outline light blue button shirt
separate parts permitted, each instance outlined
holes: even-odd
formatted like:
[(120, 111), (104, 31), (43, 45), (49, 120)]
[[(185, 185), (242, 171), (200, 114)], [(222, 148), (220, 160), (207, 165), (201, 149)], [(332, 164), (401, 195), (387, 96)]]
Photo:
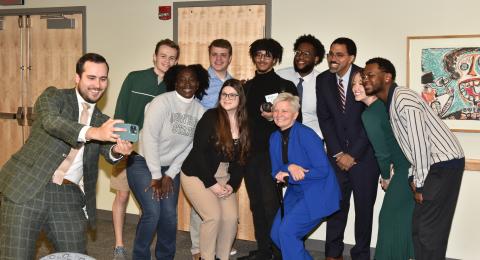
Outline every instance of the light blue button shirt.
[(206, 96), (205, 94), (200, 102), (206, 109), (208, 109), (213, 108), (217, 106), (217, 104), (219, 92), (224, 82), (225, 81), (232, 78), (232, 76), (227, 72), (225, 79), (225, 80), (220, 79), (216, 74), (213, 68), (211, 66), (208, 68), (209, 80), (209, 87), (206, 91)]

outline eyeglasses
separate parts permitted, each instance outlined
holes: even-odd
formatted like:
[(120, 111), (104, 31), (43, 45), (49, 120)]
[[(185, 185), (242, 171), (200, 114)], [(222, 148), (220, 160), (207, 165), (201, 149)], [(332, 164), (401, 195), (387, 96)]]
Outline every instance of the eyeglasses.
[(340, 59), (341, 59), (347, 56), (349, 54), (339, 52), (337, 53), (330, 52), (326, 55), (331, 58), (334, 57)]
[(303, 51), (298, 50), (294, 51), (294, 53), (295, 57), (299, 57), (303, 56), (309, 58), (307, 57), (312, 57), (313, 55), (312, 53), (308, 51)]
[(239, 95), (235, 93), (221, 93), (221, 98), (225, 99), (232, 100), (236, 99)]
[(258, 60), (264, 59), (265, 60), (269, 60), (273, 59), (273, 57), (271, 53), (266, 52), (262, 52), (258, 51), (260, 52), (256, 52), (254, 58)]

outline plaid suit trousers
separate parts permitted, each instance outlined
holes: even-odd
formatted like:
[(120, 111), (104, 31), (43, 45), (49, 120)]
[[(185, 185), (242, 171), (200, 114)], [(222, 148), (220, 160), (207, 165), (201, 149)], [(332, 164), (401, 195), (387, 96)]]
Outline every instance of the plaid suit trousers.
[(0, 259), (5, 260), (29, 260), (35, 258), (35, 244), (41, 229), (44, 229), (48, 238), (52, 243), (56, 252), (74, 252), (86, 254), (86, 218), (82, 208), (85, 203), (84, 195), (78, 186), (74, 184), (59, 185), (52, 183), (48, 183), (33, 199), (24, 203), (17, 204), (3, 196), (0, 208)]

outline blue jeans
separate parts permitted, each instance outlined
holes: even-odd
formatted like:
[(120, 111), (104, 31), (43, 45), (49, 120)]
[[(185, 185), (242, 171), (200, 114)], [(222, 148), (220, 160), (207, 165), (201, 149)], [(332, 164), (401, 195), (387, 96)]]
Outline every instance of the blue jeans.
[[(175, 255), (176, 243), (177, 219), (177, 207), (180, 179), (178, 174), (173, 180), (173, 193), (166, 198), (159, 200), (153, 199), (153, 194), (152, 189), (145, 190), (150, 184), (152, 177), (145, 160), (141, 155), (133, 155), (128, 157), (127, 172), (127, 177), (130, 188), (141, 208), (142, 212), (140, 219), (137, 226), (133, 250), (133, 259), (151, 259), (150, 245), (156, 232), (157, 236), (157, 241), (155, 249), (156, 260), (165, 259), (173, 260)], [(160, 170), (164, 173), (168, 169), (167, 165)]]

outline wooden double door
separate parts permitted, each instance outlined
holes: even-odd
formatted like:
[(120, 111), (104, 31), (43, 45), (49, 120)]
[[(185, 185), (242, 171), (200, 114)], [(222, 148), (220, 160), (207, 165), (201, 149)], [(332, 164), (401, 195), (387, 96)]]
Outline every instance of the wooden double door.
[(0, 91), (1, 95), (0, 100), (0, 143), (2, 147), (0, 154), (0, 167), (21, 147), (28, 137), (31, 125), (34, 119), (33, 106), (35, 101), (45, 88), (49, 86), (55, 86), (59, 88), (70, 88), (74, 86), (75, 64), (84, 51), (83, 36), (83, 13), (64, 13), (60, 10), (41, 10), (29, 9), (25, 10), (18, 9), (14, 10), (0, 10)]
[[(249, 1), (250, 3), (242, 5), (237, 5), (223, 1), (216, 2), (206, 2), (212, 4), (207, 7), (205, 2), (174, 3), (174, 29), (175, 33), (174, 37), (180, 46), (181, 52), (179, 64), (191, 64), (198, 63), (207, 68), (209, 64), (208, 46), (214, 39), (223, 38), (229, 40), (233, 48), (232, 62), (229, 67), (229, 71), (234, 78), (247, 80), (254, 76), (255, 68), (249, 55), (249, 46), (254, 41), (268, 36), (270, 30), (268, 20), (271, 6), (268, 1)], [(248, 195), (243, 182), (237, 193), (239, 204), (239, 221), (237, 239), (254, 240), (254, 230)], [(187, 231), (189, 227), (191, 206), (181, 190), (178, 205), (178, 229)]]

